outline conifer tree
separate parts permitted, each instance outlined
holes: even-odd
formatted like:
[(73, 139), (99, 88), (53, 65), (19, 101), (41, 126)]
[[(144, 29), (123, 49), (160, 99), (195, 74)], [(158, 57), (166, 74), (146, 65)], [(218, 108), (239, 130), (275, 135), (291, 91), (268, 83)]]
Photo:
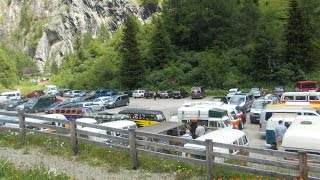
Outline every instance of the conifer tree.
[(303, 14), (298, 4), (297, 0), (289, 0), (289, 14), (287, 22), (287, 26), (285, 31), (286, 45), (286, 55), (285, 64), (292, 64), (295, 72), (296, 72), (294, 80), (301, 78), (303, 78), (301, 72), (305, 72), (308, 70), (307, 65), (310, 59), (311, 46), (310, 37), (310, 25), (307, 17), (303, 17)]
[(141, 58), (140, 53), (138, 46), (137, 35), (139, 26), (136, 17), (132, 15), (128, 15), (124, 23), (124, 27), (122, 37), (122, 41), (120, 44), (120, 52), (122, 61), (120, 67), (120, 80), (123, 88), (133, 89), (135, 88), (139, 88), (144, 80), (145, 70), (145, 68)]

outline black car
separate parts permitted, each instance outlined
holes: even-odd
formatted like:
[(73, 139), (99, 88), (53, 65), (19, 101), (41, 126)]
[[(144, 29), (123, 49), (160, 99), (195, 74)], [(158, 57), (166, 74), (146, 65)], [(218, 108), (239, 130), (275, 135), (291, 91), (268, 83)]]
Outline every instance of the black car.
[(17, 106), (22, 104), (28, 101), (30, 99), (21, 99), (17, 100), (13, 100), (9, 102), (8, 101), (8, 105), (7, 103), (4, 109), (6, 109), (8, 111), (14, 111)]
[(146, 90), (144, 94), (144, 97), (148, 99), (149, 98), (153, 98), (154, 92), (155, 91), (147, 90)]
[(179, 91), (174, 91), (173, 94), (173, 98), (175, 99), (179, 99), (184, 98), (188, 96), (188, 92), (184, 90), (177, 90)]

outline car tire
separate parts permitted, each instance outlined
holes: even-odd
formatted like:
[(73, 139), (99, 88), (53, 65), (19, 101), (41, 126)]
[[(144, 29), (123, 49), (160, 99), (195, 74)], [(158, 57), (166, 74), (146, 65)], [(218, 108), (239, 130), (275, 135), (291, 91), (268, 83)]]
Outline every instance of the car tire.
[(113, 104), (113, 108), (116, 108), (116, 104)]
[(105, 107), (103, 105), (100, 110), (103, 111), (105, 110)]

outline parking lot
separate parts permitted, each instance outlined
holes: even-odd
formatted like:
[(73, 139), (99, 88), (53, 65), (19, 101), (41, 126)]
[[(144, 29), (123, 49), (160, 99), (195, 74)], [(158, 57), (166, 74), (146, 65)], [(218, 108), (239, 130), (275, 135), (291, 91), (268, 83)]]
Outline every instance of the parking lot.
[[(203, 99), (198, 100), (194, 100), (189, 97), (182, 99), (161, 99), (153, 100), (155, 99), (135, 98), (130, 98), (130, 102), (129, 107), (136, 107), (149, 109), (156, 110), (161, 110), (165, 115), (168, 121), (170, 119), (171, 115), (175, 113), (178, 109), (178, 108), (182, 106), (184, 102), (197, 101), (203, 101), (208, 100), (211, 98), (210, 96)], [(258, 124), (251, 124), (248, 120), (248, 116), (247, 118), (247, 122), (244, 127), (243, 131), (245, 131), (250, 141), (250, 146), (254, 147), (263, 148), (270, 148), (265, 145), (265, 139), (263, 138), (258, 134), (259, 126)], [(127, 108), (127, 106), (122, 106), (124, 107), (113, 108), (115, 109), (108, 109), (104, 111), (106, 111), (110, 113), (117, 113), (121, 110)]]

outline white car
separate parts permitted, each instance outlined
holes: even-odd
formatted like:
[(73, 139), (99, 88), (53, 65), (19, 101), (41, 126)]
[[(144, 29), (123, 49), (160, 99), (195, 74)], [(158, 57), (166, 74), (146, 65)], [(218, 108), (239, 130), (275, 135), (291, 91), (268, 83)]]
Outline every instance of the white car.
[(137, 98), (143, 98), (144, 96), (145, 90), (135, 90), (132, 95), (132, 97)]
[(97, 105), (103, 106), (108, 102), (113, 99), (111, 96), (103, 96), (101, 97), (100, 97), (94, 100), (93, 103), (95, 104), (99, 104)]
[(81, 107), (88, 107), (92, 109), (92, 111), (101, 111), (105, 110), (105, 108), (104, 104), (93, 102), (81, 102), (77, 104), (81, 105)]
[(230, 89), (229, 90), (227, 96), (228, 99), (232, 97), (232, 96), (236, 94), (240, 93), (242, 92), (238, 89), (240, 88), (232, 88)]

